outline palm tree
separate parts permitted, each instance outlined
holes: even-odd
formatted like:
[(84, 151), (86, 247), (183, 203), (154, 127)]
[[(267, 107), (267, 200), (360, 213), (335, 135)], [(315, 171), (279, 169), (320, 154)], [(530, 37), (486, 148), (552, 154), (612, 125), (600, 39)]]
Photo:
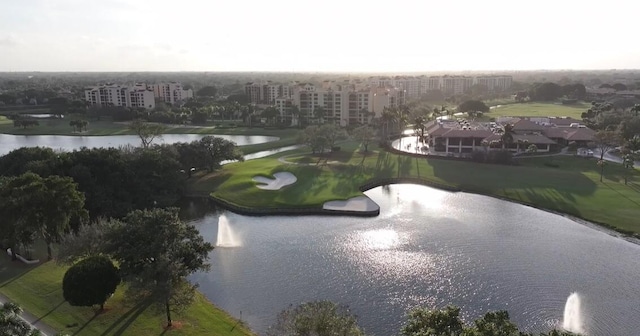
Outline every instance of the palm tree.
[(325, 111), (324, 107), (322, 106), (316, 106), (314, 110), (314, 116), (321, 124), (324, 123)]
[(425, 119), (422, 117), (418, 117), (414, 119), (413, 123), (413, 128), (416, 133), (418, 137), (419, 142), (424, 143), (425, 141), (425, 128), (426, 130)]
[(296, 121), (298, 126), (301, 127), (300, 116), (300, 111), (298, 106), (296, 105), (291, 105), (289, 109), (289, 111), (292, 117), (292, 125), (294, 118)]
[(500, 140), (502, 144), (502, 148), (504, 149), (509, 147), (514, 141), (513, 135), (516, 133), (513, 130), (513, 125), (511, 124), (505, 124), (503, 128), (501, 132), (502, 132)]
[(386, 143), (387, 142), (389, 138), (389, 124), (394, 122), (396, 115), (394, 108), (390, 108), (384, 107), (381, 117), (381, 119), (383, 130), (383, 139)]

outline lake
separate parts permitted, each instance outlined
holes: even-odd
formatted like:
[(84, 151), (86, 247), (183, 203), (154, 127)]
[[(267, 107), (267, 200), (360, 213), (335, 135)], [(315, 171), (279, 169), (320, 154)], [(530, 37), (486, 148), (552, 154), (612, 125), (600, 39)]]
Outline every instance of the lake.
[(274, 322), (277, 314), (290, 305), (313, 300), (329, 300), (348, 305), (359, 318), (360, 325), (371, 335), (397, 335), (409, 309), (418, 305), (434, 308), (451, 304), (460, 305), (464, 319), (469, 322), (490, 310), (508, 309), (513, 321), (528, 331), (545, 331), (561, 323), (567, 297), (577, 291), (582, 303), (582, 315), (588, 335), (635, 335), (640, 329), (640, 246), (560, 216), (517, 204), (479, 195), (447, 192), (423, 186), (402, 184), (375, 188), (365, 193), (381, 206), (381, 216), (371, 218), (306, 216), (302, 217), (248, 217), (221, 210), (207, 212), (196, 199), (183, 204), (183, 212), (200, 231), (207, 241), (216, 243), (220, 215), (242, 242), (240, 247), (218, 248), (210, 253), (211, 272), (194, 274), (190, 279), (200, 284), (200, 289), (210, 300), (236, 317), (242, 317), (255, 332), (262, 333)]
[[(13, 150), (22, 147), (28, 147), (43, 146), (61, 150), (68, 151), (85, 147), (91, 148), (100, 147), (115, 147), (131, 145), (134, 146), (140, 146), (141, 142), (139, 138), (135, 135), (90, 136), (71, 136), (49, 135), (16, 135), (0, 134), (0, 155), (4, 155)], [(210, 135), (232, 141), (241, 146), (243, 145), (258, 144), (278, 140), (278, 138), (270, 136), (242, 135), (189, 134), (165, 134), (159, 139), (154, 141), (154, 143), (165, 143), (188, 142), (198, 140), (205, 136)]]

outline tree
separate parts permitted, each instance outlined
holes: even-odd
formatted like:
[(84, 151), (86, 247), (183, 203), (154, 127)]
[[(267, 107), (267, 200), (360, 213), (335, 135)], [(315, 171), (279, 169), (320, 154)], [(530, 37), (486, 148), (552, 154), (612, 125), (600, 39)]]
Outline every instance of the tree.
[(324, 119), (326, 112), (323, 106), (316, 106), (314, 110), (314, 115), (315, 117), (321, 124), (324, 123)]
[(5, 336), (38, 336), (42, 335), (40, 331), (36, 329), (32, 329), (31, 325), (20, 317), (22, 310), (16, 303), (5, 303), (0, 305), (0, 335)]
[(133, 131), (141, 140), (143, 148), (148, 148), (155, 139), (161, 137), (165, 127), (161, 125), (147, 123), (140, 119), (136, 119), (129, 124), (129, 129)]
[(640, 104), (636, 104), (629, 110), (635, 115), (633, 116), (638, 117), (640, 112)]
[(201, 164), (206, 167), (210, 172), (218, 168), (223, 160), (243, 160), (242, 153), (238, 151), (235, 143), (231, 141), (213, 136), (206, 136), (201, 139), (195, 144), (196, 148), (196, 152), (204, 154), (201, 158)]
[(627, 86), (623, 84), (620, 83), (616, 83), (612, 85), (612, 88), (617, 91), (622, 91), (627, 90)]
[(121, 280), (117, 269), (109, 258), (105, 256), (93, 256), (82, 260), (75, 264), (67, 270), (63, 278), (63, 297), (72, 306), (90, 306), (99, 305), (101, 311), (104, 310), (104, 304), (109, 297), (114, 293)]
[(310, 125), (312, 126), (307, 126), (304, 130), (299, 132), (297, 141), (310, 147), (313, 154), (317, 153), (322, 153), (328, 145), (328, 140), (320, 130), (320, 126), (316, 125)]
[(375, 139), (376, 133), (375, 129), (374, 129), (368, 125), (363, 125), (358, 127), (353, 130), (353, 134), (354, 138), (361, 142), (364, 147), (364, 153), (368, 152), (368, 145)]
[(88, 218), (88, 212), (84, 209), (85, 195), (76, 189), (78, 186), (72, 178), (53, 175), (48, 177), (43, 180), (45, 189), (37, 206), (32, 205), (31, 211), (36, 213), (42, 222), (39, 224), (41, 228), (41, 234), (47, 245), (48, 260), (52, 260), (52, 255), (51, 244), (59, 241), (62, 235), (69, 230), (73, 221), (78, 223)]
[(478, 100), (467, 100), (458, 106), (458, 112), (481, 112), (485, 113), (489, 111), (490, 110), (488, 106), (483, 102)]
[(507, 124), (503, 127), (500, 139), (502, 146), (503, 149), (508, 148), (514, 141), (513, 135), (516, 133), (513, 130), (513, 125), (511, 124)]
[(426, 129), (426, 125), (425, 120), (423, 117), (418, 117), (414, 119), (413, 127), (418, 137), (418, 140), (422, 143), (424, 143), (426, 139), (425, 133)]
[(596, 147), (600, 152), (600, 158), (597, 164), (601, 167), (600, 182), (602, 182), (604, 170), (605, 165), (604, 156), (607, 152), (618, 145), (620, 141), (618, 132), (607, 130), (599, 130), (594, 136), (594, 143)]
[(464, 325), (459, 316), (460, 308), (453, 306), (449, 306), (442, 310), (431, 310), (424, 308), (417, 308), (410, 311), (407, 323), (401, 328), (401, 336), (444, 336), (461, 335)]
[(329, 148), (333, 148), (338, 140), (342, 140), (346, 139), (348, 135), (345, 130), (334, 124), (327, 124), (320, 126), (319, 130), (321, 135), (327, 139), (327, 144)]
[(273, 123), (279, 114), (279, 112), (277, 108), (273, 106), (269, 106), (264, 110), (263, 111), (261, 115), (264, 118), (266, 118), (268, 123)]
[(530, 100), (539, 101), (552, 101), (562, 96), (563, 95), (563, 91), (561, 86), (555, 83), (550, 82), (546, 82), (541, 84), (534, 84), (529, 93)]
[(188, 283), (185, 278), (194, 272), (209, 270), (209, 264), (207, 263), (208, 253), (213, 250), (213, 246), (204, 240), (195, 227), (180, 221), (177, 208), (161, 209), (156, 208), (152, 210), (137, 210), (130, 213), (125, 219), (123, 224), (116, 225), (109, 235), (107, 251), (119, 265), (123, 281), (128, 284), (128, 295), (141, 295), (162, 307), (166, 315), (168, 326), (172, 326), (172, 318), (171, 313), (186, 308), (193, 299), (196, 286)]
[(298, 106), (296, 105), (291, 105), (289, 109), (289, 113), (291, 114), (292, 118), (292, 125), (294, 124), (294, 120), (295, 120), (295, 124), (297, 124), (300, 128), (302, 125), (300, 121), (300, 110)]
[(94, 222), (90, 224), (84, 224), (79, 227), (77, 232), (71, 231), (61, 237), (57, 255), (56, 261), (62, 264), (72, 264), (79, 260), (91, 257), (99, 256), (103, 255), (106, 248), (106, 237), (109, 231), (119, 222), (114, 219), (99, 218)]
[(38, 126), (39, 124), (39, 122), (37, 120), (33, 119), (15, 119), (14, 122), (14, 127), (21, 127), (24, 129), (29, 128), (27, 127)]
[(214, 86), (204, 86), (196, 92), (197, 96), (202, 97), (215, 97), (217, 94), (217, 88)]
[[(425, 308), (416, 308), (409, 313), (409, 319), (400, 332), (402, 336), (534, 336), (534, 334), (530, 334), (519, 331), (517, 325), (510, 321), (508, 311), (502, 311), (488, 312), (481, 318), (475, 320), (472, 326), (466, 326), (459, 317), (460, 309), (455, 306), (449, 306), (441, 310), (429, 310)], [(578, 336), (569, 332), (559, 331), (555, 329), (547, 333), (542, 333), (538, 336)]]
[(344, 306), (340, 306), (330, 301), (313, 301), (315, 302), (304, 303), (294, 308), (290, 308), (282, 311), (277, 318), (277, 322), (267, 330), (267, 336), (310, 336), (314, 335), (321, 336), (337, 335), (344, 336), (362, 336), (364, 333), (357, 324), (357, 318), (351, 314), (348, 308)]

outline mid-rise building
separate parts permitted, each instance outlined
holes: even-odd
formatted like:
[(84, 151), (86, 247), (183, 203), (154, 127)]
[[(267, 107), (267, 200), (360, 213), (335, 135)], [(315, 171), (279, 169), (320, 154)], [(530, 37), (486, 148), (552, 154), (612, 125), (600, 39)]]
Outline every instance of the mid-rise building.
[(85, 88), (85, 100), (89, 105), (102, 107), (113, 106), (122, 106), (126, 107), (152, 109), (155, 108), (155, 101), (154, 92), (148, 88), (145, 84), (137, 84), (133, 86), (126, 86), (111, 84), (103, 85)]
[(490, 92), (499, 92), (507, 90), (512, 86), (512, 76), (477, 76), (476, 79), (476, 84), (486, 86)]
[(180, 103), (190, 98), (193, 98), (193, 92), (191, 89), (185, 90), (181, 83), (172, 82), (168, 83), (159, 83), (146, 86), (154, 92), (154, 96), (168, 104), (175, 105), (176, 103)]
[[(347, 83), (325, 82), (320, 88), (308, 83), (299, 84), (293, 88), (291, 98), (277, 98), (275, 104), (279, 111), (281, 120), (289, 121), (293, 124), (298, 124), (301, 118), (305, 118), (307, 123), (315, 123), (328, 122), (344, 126), (348, 125), (369, 123), (375, 117), (379, 118), (386, 107), (394, 107), (404, 104), (405, 99), (404, 90), (392, 87), (377, 87), (363, 86)], [(297, 107), (297, 114), (292, 113), (293, 106)]]

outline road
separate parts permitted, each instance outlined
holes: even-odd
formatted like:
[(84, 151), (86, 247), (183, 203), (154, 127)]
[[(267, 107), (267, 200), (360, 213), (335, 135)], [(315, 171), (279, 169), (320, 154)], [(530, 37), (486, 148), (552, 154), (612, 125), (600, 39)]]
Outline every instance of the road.
[[(23, 310), (20, 316), (23, 320), (33, 327), (39, 330), (43, 336), (54, 336), (58, 334), (58, 332), (38, 319), (37, 317), (30, 313)], [(3, 304), (7, 302), (13, 302), (1, 293), (0, 295), (0, 304)]]

